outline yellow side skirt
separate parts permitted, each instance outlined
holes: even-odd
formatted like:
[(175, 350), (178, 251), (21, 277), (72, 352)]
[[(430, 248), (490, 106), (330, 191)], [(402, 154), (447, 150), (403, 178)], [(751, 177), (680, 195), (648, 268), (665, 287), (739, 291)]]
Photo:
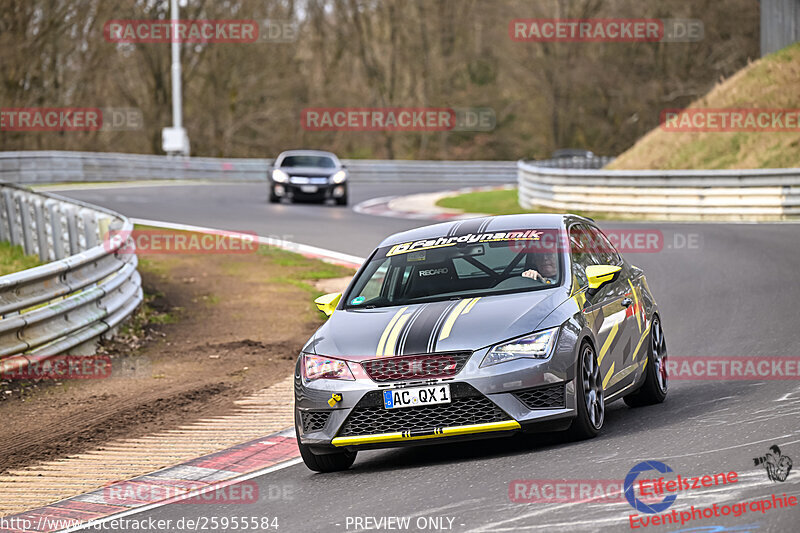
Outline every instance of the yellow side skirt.
[(405, 432), (398, 432), (358, 436), (337, 437), (332, 440), (332, 444), (336, 447), (368, 444), (417, 440), (462, 435), (488, 432), (513, 430), (521, 428), (520, 424), (513, 420), (508, 421), (441, 428), (430, 434), (412, 436)]

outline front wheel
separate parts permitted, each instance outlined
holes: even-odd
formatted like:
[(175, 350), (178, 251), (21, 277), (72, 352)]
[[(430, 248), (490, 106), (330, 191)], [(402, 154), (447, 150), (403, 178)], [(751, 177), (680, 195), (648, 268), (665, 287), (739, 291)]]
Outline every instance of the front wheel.
[(600, 369), (594, 349), (589, 342), (585, 341), (581, 347), (575, 381), (577, 402), (577, 416), (571, 425), (569, 431), (572, 437), (579, 440), (596, 437), (603, 425), (605, 411), (604, 394)]
[(666, 397), (668, 386), (667, 359), (667, 349), (663, 331), (658, 316), (654, 316), (651, 327), (649, 352), (645, 370), (645, 380), (643, 385), (636, 391), (622, 398), (629, 407), (637, 407), (662, 403)]
[(312, 451), (309, 446), (305, 445), (300, 442), (298, 436), (298, 444), (301, 456), (306, 466), (311, 470), (318, 472), (325, 473), (346, 470), (352, 466), (358, 453), (345, 450), (335, 452), (330, 454), (317, 454)]

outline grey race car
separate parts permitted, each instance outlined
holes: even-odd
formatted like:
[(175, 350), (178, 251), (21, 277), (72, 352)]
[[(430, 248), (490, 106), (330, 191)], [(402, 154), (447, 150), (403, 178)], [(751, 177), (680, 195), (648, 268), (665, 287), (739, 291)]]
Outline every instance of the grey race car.
[(593, 438), (603, 426), (606, 404), (622, 397), (630, 407), (662, 402), (667, 394), (666, 349), (658, 308), (641, 270), (626, 261), (590, 219), (571, 215), (510, 215), (445, 223), (399, 233), (384, 240), (362, 266), (344, 294), (325, 295), (315, 302), (330, 318), (307, 343), (297, 362), (295, 376), (295, 423), (301, 455), (309, 469), (325, 472), (350, 468), (358, 450), (507, 435), (519, 430), (538, 431), (568, 430), (577, 438)]

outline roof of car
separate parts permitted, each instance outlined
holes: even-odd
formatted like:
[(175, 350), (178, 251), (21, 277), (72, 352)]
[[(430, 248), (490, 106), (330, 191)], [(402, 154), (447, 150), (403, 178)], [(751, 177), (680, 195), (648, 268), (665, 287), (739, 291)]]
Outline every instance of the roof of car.
[(337, 158), (337, 156), (331, 152), (319, 150), (286, 150), (288, 151), (281, 152), (278, 156), (278, 158), (288, 156), (327, 156)]
[(402, 243), (434, 238), (472, 233), (501, 232), (505, 231), (531, 229), (559, 229), (565, 226), (565, 217), (583, 220), (590, 220), (576, 215), (552, 214), (518, 214), (512, 215), (492, 216), (453, 221), (421, 227), (391, 235), (382, 241), (379, 247)]

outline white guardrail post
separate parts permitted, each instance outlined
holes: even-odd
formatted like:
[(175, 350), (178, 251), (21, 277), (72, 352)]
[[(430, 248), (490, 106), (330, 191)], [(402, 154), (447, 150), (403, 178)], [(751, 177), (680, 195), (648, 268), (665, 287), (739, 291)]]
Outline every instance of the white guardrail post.
[(75, 353), (91, 353), (98, 337), (111, 334), (118, 325), (133, 312), (142, 301), (141, 281), (132, 242), (125, 239), (107, 239), (109, 229), (127, 237), (134, 227), (128, 219), (111, 211), (48, 194), (36, 193), (12, 184), (0, 183), (2, 202), (0, 209), (0, 239), (22, 245), (26, 254), (37, 254), (42, 261), (52, 261), (43, 265), (0, 277), (0, 367), (5, 373), (56, 355)]
[(621, 218), (638, 218), (668, 220), (781, 220), (800, 215), (800, 169), (708, 170), (610, 170), (599, 168), (608, 162), (596, 157), (594, 162), (577, 162), (577, 168), (556, 168), (547, 161), (518, 162), (519, 203), (522, 207), (613, 214)]

